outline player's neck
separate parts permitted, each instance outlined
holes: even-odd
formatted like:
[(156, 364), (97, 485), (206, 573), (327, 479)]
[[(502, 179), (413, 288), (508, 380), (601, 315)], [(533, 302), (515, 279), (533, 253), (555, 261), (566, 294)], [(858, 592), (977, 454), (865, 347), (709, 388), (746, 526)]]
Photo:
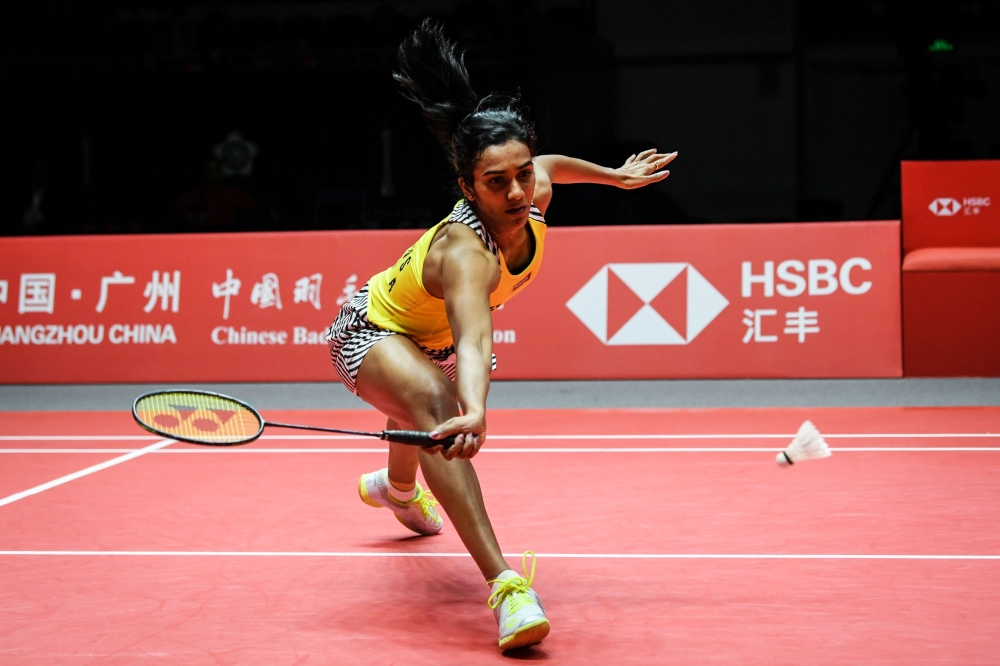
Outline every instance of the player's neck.
[(494, 239), (502, 254), (508, 269), (514, 273), (518, 273), (532, 261), (533, 253), (532, 236), (526, 224), (509, 230), (502, 234), (493, 234)]

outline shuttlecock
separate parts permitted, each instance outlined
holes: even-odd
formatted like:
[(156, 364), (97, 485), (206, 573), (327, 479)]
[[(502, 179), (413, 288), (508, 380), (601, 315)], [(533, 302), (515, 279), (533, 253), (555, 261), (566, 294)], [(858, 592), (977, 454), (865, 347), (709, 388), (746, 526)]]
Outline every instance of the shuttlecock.
[(823, 437), (812, 423), (807, 420), (802, 425), (790, 445), (777, 455), (776, 462), (781, 466), (791, 465), (805, 460), (823, 458), (831, 456), (831, 452)]

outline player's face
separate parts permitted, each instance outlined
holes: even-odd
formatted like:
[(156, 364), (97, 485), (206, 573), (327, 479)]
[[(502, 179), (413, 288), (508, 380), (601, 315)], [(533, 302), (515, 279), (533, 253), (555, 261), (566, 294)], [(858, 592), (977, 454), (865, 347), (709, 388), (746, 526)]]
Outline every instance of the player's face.
[(460, 184), (467, 198), (472, 201), (481, 218), (495, 230), (501, 232), (516, 229), (526, 224), (535, 186), (535, 177), (531, 152), (525, 144), (519, 141), (512, 140), (500, 145), (488, 147), (476, 165), (472, 187), (461, 178)]

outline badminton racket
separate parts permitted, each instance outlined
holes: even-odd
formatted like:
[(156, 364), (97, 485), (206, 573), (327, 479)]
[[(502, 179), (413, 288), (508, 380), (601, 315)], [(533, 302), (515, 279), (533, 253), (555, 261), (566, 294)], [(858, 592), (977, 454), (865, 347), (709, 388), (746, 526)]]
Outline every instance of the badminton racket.
[(373, 432), (273, 422), (264, 420), (257, 410), (247, 403), (226, 395), (204, 391), (184, 389), (152, 392), (141, 395), (134, 400), (132, 411), (133, 417), (140, 426), (155, 434), (172, 439), (195, 444), (215, 446), (231, 446), (249, 443), (259, 438), (265, 427), (286, 428), (372, 437), (396, 443), (426, 447), (441, 445), (448, 449), (454, 442), (455, 435), (435, 440), (427, 432), (406, 430), (385, 430)]

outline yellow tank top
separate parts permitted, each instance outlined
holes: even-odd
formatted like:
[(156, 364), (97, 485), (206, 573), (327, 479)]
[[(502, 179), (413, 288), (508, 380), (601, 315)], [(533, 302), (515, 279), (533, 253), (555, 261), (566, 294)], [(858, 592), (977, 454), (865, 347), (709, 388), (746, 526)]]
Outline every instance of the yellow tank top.
[(529, 230), (534, 236), (535, 248), (531, 263), (517, 275), (510, 273), (500, 250), (465, 199), (458, 202), (449, 216), (423, 234), (419, 240), (405, 252), (396, 264), (371, 278), (369, 284), (368, 320), (379, 327), (406, 335), (422, 346), (431, 349), (445, 349), (454, 343), (443, 299), (436, 298), (427, 292), (423, 284), (423, 265), (431, 242), (439, 228), (446, 223), (462, 223), (473, 229), (496, 258), (501, 269), (501, 277), (498, 287), (490, 294), (490, 307), (494, 310), (508, 301), (536, 277), (542, 261), (546, 226), (541, 212), (532, 205), (529, 215)]

